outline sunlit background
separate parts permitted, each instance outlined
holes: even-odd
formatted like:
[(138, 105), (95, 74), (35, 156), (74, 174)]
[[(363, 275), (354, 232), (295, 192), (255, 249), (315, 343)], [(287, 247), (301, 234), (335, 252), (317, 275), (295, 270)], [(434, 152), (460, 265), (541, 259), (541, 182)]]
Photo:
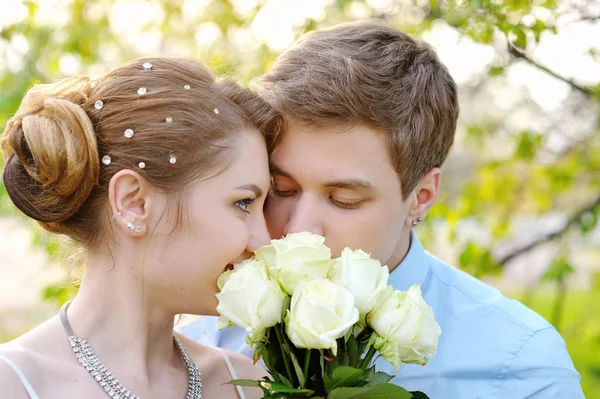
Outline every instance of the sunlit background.
[[(600, 397), (600, 311), (600, 121), (600, 1), (432, 0), (173, 0), (169, 1), (79, 0), (0, 1), (0, 121), (2, 126), (17, 108), (24, 91), (35, 82), (46, 82), (74, 74), (98, 76), (129, 58), (159, 54), (185, 56), (205, 62), (220, 75), (228, 75), (255, 86), (278, 54), (306, 31), (347, 21), (376, 18), (431, 42), (459, 85), (461, 112), (456, 143), (444, 168), (441, 199), (418, 232), (427, 246), (437, 256), (500, 288), (507, 295), (521, 300), (552, 322), (565, 338), (589, 398)], [(17, 213), (0, 182), (0, 343), (18, 335), (53, 313), (75, 290), (66, 283), (77, 278), (76, 261), (64, 255), (65, 244), (45, 234)]]

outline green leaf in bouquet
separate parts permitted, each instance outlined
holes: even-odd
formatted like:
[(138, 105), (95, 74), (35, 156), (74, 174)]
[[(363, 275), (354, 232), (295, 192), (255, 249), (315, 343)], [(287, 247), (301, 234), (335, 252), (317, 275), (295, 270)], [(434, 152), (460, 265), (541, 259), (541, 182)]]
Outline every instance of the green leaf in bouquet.
[[(306, 381), (306, 377), (304, 374), (303, 369), (296, 355), (295, 348), (291, 343), (284, 339), (284, 345), (283, 349), (290, 358), (295, 371), (297, 376), (299, 380), (300, 385), (304, 387)], [(302, 352), (306, 352), (306, 349), (303, 349)]]
[[(291, 362), (294, 370), (298, 379), (299, 384), (302, 388), (306, 386), (306, 378), (303, 372), (303, 370), (294, 351), (293, 345), (289, 341), (286, 334), (284, 325), (281, 324), (273, 327), (277, 329), (278, 327), (282, 330), (277, 330), (279, 342), (281, 346), (282, 351), (282, 355), (286, 364), (286, 368), (290, 368), (289, 367), (288, 355)], [(291, 373), (291, 370), (288, 370), (288, 373)]]
[(413, 397), (411, 393), (399, 386), (387, 383), (371, 387), (347, 388), (338, 388), (330, 392), (327, 399), (409, 399)]
[(299, 383), (301, 387), (305, 387), (306, 385), (306, 377), (300, 364), (294, 352), (291, 347), (290, 348), (288, 344), (290, 358), (295, 371), (299, 381)]
[(299, 389), (288, 386), (274, 382), (268, 381), (260, 381), (259, 384), (260, 387), (264, 388), (265, 391), (270, 394), (291, 394), (303, 397), (310, 397), (314, 392), (313, 390), (305, 389)]
[(364, 370), (362, 379), (365, 383), (372, 380), (374, 377), (376, 372), (375, 371), (375, 367), (374, 365)]
[(410, 392), (412, 395), (412, 399), (429, 399), (429, 397), (424, 393), (420, 391), (412, 391)]
[(354, 367), (358, 366), (360, 359), (360, 355), (358, 343), (355, 337), (351, 335), (348, 339), (346, 343), (346, 351), (348, 359), (347, 365)]
[(341, 366), (349, 366), (350, 359), (344, 338), (341, 338), (337, 340), (338, 351), (336, 356), (332, 356), (332, 360), (329, 365), (329, 370), (335, 369)]
[(267, 340), (265, 344), (259, 344), (256, 350), (259, 354), (263, 361), (267, 369), (271, 371), (274, 379), (278, 382), (284, 382), (280, 379), (281, 374), (277, 373), (278, 368), (277, 366), (278, 362), (282, 360), (282, 354), (276, 339), (273, 339), (272, 328), (267, 330)]
[(288, 356), (291, 351), (291, 349), (287, 343), (285, 338), (287, 334), (283, 330), (284, 328), (282, 324), (273, 327), (276, 333), (277, 341), (271, 343), (271, 348), (275, 350), (275, 346), (280, 353), (283, 361), (288, 379), (291, 383), (290, 386), (296, 385), (295, 382), (294, 375), (292, 371), (292, 367), (290, 364), (290, 360)]
[(260, 387), (261, 385), (261, 381), (256, 380), (242, 379), (237, 379), (229, 381), (226, 384), (241, 386), (250, 387)]
[(372, 367), (368, 370), (373, 370), (373, 374), (372, 375), (369, 379), (365, 386), (374, 386), (384, 384), (389, 382), (389, 381), (394, 377), (383, 372), (374, 372), (374, 367)]
[(331, 375), (327, 375), (324, 377), (325, 391), (330, 392), (339, 387), (352, 387), (359, 383), (363, 377), (364, 371), (359, 369), (347, 366), (340, 366), (332, 370)]

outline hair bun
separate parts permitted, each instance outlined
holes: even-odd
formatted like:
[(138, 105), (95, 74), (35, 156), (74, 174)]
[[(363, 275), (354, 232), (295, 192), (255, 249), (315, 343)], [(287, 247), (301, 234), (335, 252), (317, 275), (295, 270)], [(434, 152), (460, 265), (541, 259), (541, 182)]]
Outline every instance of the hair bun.
[(16, 114), (7, 124), (1, 144), (5, 161), (4, 182), (8, 193), (14, 203), (23, 213), (40, 222), (53, 223), (65, 221), (79, 210), (84, 204), (98, 180), (100, 168), (96, 137), (91, 120), (80, 105), (86, 98), (82, 90), (82, 78), (72, 78), (53, 84), (36, 86), (29, 91)]

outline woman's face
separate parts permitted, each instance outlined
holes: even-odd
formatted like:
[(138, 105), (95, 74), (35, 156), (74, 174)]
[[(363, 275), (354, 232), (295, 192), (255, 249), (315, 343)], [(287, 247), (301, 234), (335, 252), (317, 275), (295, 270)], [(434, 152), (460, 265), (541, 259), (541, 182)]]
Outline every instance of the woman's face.
[[(195, 182), (186, 191), (183, 201), (183, 219), (179, 230), (170, 235), (174, 221), (172, 217), (164, 218), (152, 234), (158, 241), (149, 243), (148, 256), (153, 256), (152, 263), (157, 268), (149, 282), (162, 300), (184, 313), (199, 314), (216, 314), (217, 279), (229, 265), (250, 257), (253, 251), (270, 242), (263, 214), (263, 206), (270, 184), (267, 152), (264, 140), (256, 131), (245, 131), (234, 136), (232, 162), (227, 170), (207, 180)], [(174, 208), (173, 204), (168, 204), (168, 208)]]

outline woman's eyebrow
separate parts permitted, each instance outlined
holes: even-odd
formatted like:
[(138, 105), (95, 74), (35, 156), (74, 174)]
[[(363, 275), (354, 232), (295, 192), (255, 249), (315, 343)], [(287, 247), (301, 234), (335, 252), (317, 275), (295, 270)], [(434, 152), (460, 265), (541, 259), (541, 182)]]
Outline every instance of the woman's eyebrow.
[(254, 184), (245, 184), (247, 185), (243, 185), (236, 188), (238, 190), (247, 190), (252, 191), (255, 193), (256, 197), (261, 197), (263, 193), (263, 192), (261, 189), (261, 188)]

